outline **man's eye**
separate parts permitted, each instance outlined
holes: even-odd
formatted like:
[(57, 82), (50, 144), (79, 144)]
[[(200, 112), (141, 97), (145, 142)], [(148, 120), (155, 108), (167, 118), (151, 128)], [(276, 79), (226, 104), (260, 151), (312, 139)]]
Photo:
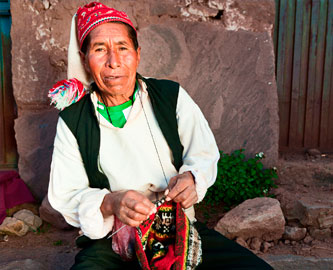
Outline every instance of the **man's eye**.
[(97, 48), (96, 47), (95, 52), (100, 52), (104, 51), (104, 48)]
[(120, 47), (119, 49), (122, 51), (127, 50), (127, 47)]

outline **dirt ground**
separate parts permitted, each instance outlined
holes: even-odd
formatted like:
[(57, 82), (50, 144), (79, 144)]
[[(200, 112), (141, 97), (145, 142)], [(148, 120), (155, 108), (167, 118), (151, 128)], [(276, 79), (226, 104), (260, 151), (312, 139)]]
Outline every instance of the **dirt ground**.
[[(296, 200), (305, 198), (314, 204), (321, 203), (328, 201), (333, 202), (333, 154), (324, 154), (322, 155), (313, 156), (307, 155), (286, 155), (279, 160), (278, 169), (279, 178), (277, 182), (278, 187), (274, 192), (280, 203), (287, 206)], [(330, 238), (324, 241), (314, 240), (309, 243), (305, 243), (302, 241), (286, 244), (282, 242), (269, 249), (268, 253), (273, 254), (289, 254), (318, 257), (333, 257), (333, 237), (332, 233)], [(291, 225), (295, 225), (295, 222), (291, 221), (286, 221)]]
[[(276, 166), (278, 170), (278, 174), (279, 178), (276, 182), (278, 188), (272, 191), (281, 204), (289, 208), (295, 201), (306, 197), (310, 202), (319, 203), (325, 200), (329, 200), (333, 201), (333, 154), (326, 154), (314, 156), (312, 155), (289, 154), (281, 156)], [(308, 256), (319, 257), (323, 258), (328, 257), (333, 257), (333, 236), (329, 239), (324, 240), (326, 241), (313, 240), (307, 243), (303, 241), (287, 241), (281, 240), (277, 242), (268, 250), (267, 254), (278, 255), (286, 254)], [(209, 210), (207, 216), (207, 207), (205, 211), (197, 211), (197, 218), (203, 222), (208, 219), (208, 227), (213, 228), (221, 217), (225, 214), (217, 207)], [(296, 222), (287, 220), (286, 225), (292, 225), (303, 227)], [(262, 252), (257, 255), (263, 255)]]
[[(289, 155), (281, 157), (276, 166), (278, 170), (279, 178), (277, 181), (278, 188), (274, 192), (281, 203), (290, 203), (293, 197), (294, 200), (306, 196), (310, 198), (315, 202), (321, 201), (324, 197), (333, 199), (333, 155), (328, 155), (315, 157), (313, 156)], [(30, 259), (38, 261), (42, 263), (51, 263), (54, 258), (54, 254), (60, 254), (66, 260), (72, 261), (78, 250), (75, 246), (75, 239), (78, 234), (78, 229), (64, 231), (56, 229), (48, 224), (44, 224), (37, 232), (30, 232), (24, 237), (9, 236), (7, 241), (3, 241), (3, 237), (0, 236), (0, 265), (14, 260)], [(319, 257), (333, 257), (333, 237), (324, 241), (314, 240), (308, 243), (303, 241), (287, 243), (281, 240), (276, 242), (274, 246), (270, 248), (266, 254), (273, 254), (275, 255), (288, 254)], [(196, 212), (199, 220), (203, 221), (208, 219), (208, 226), (213, 228), (219, 218), (224, 214), (219, 208), (211, 209), (209, 215), (205, 214), (201, 211)]]

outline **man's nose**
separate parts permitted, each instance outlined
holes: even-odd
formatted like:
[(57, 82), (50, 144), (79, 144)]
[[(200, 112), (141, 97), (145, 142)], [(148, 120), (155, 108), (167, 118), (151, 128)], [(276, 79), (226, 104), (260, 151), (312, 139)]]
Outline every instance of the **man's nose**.
[(108, 67), (112, 68), (116, 68), (120, 66), (120, 58), (118, 52), (114, 50), (110, 50), (107, 56), (108, 57), (107, 59), (107, 63)]

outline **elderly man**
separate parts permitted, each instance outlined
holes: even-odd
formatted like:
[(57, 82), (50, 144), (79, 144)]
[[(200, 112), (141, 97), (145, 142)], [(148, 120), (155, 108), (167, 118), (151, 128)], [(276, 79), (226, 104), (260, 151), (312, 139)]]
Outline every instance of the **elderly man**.
[(214, 267), (220, 269), (272, 269), (266, 263), (242, 247), (195, 221), (193, 205), (202, 200), (207, 190), (215, 181), (219, 154), (213, 135), (201, 111), (179, 84), (171, 81), (144, 78), (137, 73), (140, 56), (136, 30), (126, 14), (99, 3), (94, 2), (78, 9), (72, 23), (68, 65), (68, 73), (71, 80), (56, 84), (50, 95), (54, 103), (61, 109), (54, 146), (49, 188), (49, 199), (52, 206), (61, 213), (69, 224), (81, 228), (83, 235), (76, 241), (82, 249), (77, 255), (73, 269), (184, 269), (206, 269)]

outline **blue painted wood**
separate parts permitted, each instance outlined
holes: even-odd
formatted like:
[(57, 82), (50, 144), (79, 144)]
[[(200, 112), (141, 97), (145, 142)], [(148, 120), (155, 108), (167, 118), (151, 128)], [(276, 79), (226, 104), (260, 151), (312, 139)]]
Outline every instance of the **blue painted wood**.
[(0, 4), (0, 71), (1, 75), (0, 84), (0, 168), (13, 168), (17, 167), (17, 157), (16, 144), (14, 130), (14, 120), (16, 116), (16, 107), (13, 95), (11, 65), (11, 44), (10, 35), (11, 19), (9, 11), (9, 0), (6, 4), (3, 0)]

